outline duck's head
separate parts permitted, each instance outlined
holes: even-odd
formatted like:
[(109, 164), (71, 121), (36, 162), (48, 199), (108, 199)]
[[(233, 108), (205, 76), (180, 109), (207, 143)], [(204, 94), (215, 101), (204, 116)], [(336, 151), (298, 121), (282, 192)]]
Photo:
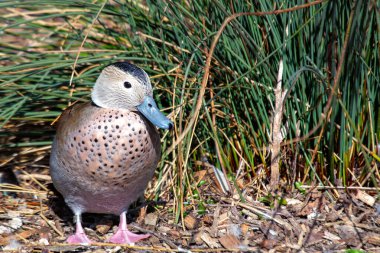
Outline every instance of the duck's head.
[(105, 108), (127, 109), (131, 111), (138, 111), (144, 115), (147, 119), (159, 128), (168, 129), (172, 129), (173, 123), (165, 116), (160, 112), (153, 98), (152, 86), (149, 77), (145, 71), (134, 65), (126, 62), (118, 62), (110, 65), (104, 68), (97, 80), (91, 94), (92, 100), (97, 106)]

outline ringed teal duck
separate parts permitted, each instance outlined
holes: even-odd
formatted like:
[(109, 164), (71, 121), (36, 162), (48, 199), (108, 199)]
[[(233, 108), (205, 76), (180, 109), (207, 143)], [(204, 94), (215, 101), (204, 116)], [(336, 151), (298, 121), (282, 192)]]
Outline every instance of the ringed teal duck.
[(135, 234), (127, 230), (126, 215), (129, 205), (142, 195), (148, 183), (152, 178), (161, 155), (160, 138), (156, 126), (165, 129), (171, 129), (173, 125), (171, 121), (160, 112), (152, 96), (152, 87), (148, 76), (145, 71), (132, 64), (125, 62), (110, 65), (104, 68), (97, 80), (91, 94), (92, 102), (80, 104), (75, 104), (64, 111), (59, 120), (56, 135), (53, 142), (50, 160), (50, 170), (54, 186), (63, 196), (67, 204), (75, 214), (76, 224), (76, 232), (67, 239), (68, 243), (76, 243), (87, 244), (91, 242), (86, 235), (81, 224), (81, 213), (99, 213), (120, 215), (120, 223), (117, 231), (108, 241), (116, 243), (133, 243), (150, 236)]

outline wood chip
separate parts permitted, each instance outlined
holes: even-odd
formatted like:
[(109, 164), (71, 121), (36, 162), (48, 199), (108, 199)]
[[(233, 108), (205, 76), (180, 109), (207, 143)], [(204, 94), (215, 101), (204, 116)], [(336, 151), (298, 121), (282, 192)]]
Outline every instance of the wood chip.
[(205, 215), (202, 219), (205, 224), (207, 225), (211, 225), (213, 222), (213, 218), (211, 216), (207, 215)]
[(287, 201), (287, 205), (295, 205), (293, 206), (303, 205), (303, 202), (297, 199), (291, 198), (287, 198), (286, 201)]
[(380, 246), (380, 236), (378, 235), (372, 235), (374, 234), (366, 236), (366, 240), (368, 244), (369, 243), (372, 244), (376, 246)]
[(216, 248), (220, 247), (220, 244), (219, 244), (217, 239), (212, 238), (209, 234), (204, 232), (201, 236), (201, 239), (211, 248)]
[(14, 238), (23, 240), (27, 239), (33, 235), (37, 234), (38, 232), (37, 228), (32, 230), (29, 230), (23, 231), (14, 235), (10, 235), (7, 237), (1, 239), (0, 242), (0, 246), (3, 246), (8, 244)]
[(190, 230), (194, 230), (197, 227), (198, 221), (196, 218), (191, 215), (187, 215), (184, 220), (185, 227)]
[(203, 231), (199, 231), (201, 232), (196, 233), (193, 238), (194, 242), (198, 245), (202, 245), (203, 243), (203, 241), (201, 237), (203, 233)]
[(250, 211), (246, 209), (242, 209), (242, 213), (246, 215), (251, 217), (252, 219), (257, 220), (259, 219), (258, 215), (257, 215)]
[(249, 230), (250, 226), (247, 224), (243, 223), (242, 225), (241, 223), (241, 227), (240, 225), (241, 229), (242, 235), (245, 237), (247, 233)]
[(215, 236), (217, 235), (218, 231), (218, 224), (219, 218), (221, 207), (219, 203), (218, 203), (214, 211), (213, 217), (213, 221), (212, 225), (210, 229), (210, 233)]
[(228, 211), (224, 213), (219, 216), (218, 225), (224, 224), (228, 223), (229, 219), (230, 216), (231, 218), (231, 213), (232, 212)]
[(358, 190), (355, 196), (358, 199), (364, 203), (372, 207), (374, 206), (375, 202), (375, 198), (366, 193), (366, 192)]
[(338, 236), (329, 232), (330, 231), (324, 231), (324, 237), (322, 237), (333, 242), (335, 242), (340, 240), (342, 239)]
[(177, 239), (182, 237), (181, 236), (181, 235), (179, 231), (177, 230), (173, 230), (173, 229), (169, 231), (169, 234)]
[(277, 241), (272, 239), (266, 239), (262, 241), (261, 244), (262, 247), (268, 249), (273, 249), (277, 243)]
[(96, 231), (102, 235), (104, 235), (111, 229), (112, 225), (113, 224), (98, 224), (100, 225), (96, 225)]
[(222, 236), (219, 240), (219, 241), (222, 245), (224, 248), (229, 249), (235, 249), (239, 248), (239, 247), (241, 243), (237, 237), (233, 235), (228, 234), (224, 236)]
[(156, 226), (158, 221), (158, 215), (155, 213), (148, 213), (145, 217), (144, 221), (145, 225)]
[(160, 226), (156, 229), (161, 233), (169, 233), (171, 229), (172, 228), (164, 226)]

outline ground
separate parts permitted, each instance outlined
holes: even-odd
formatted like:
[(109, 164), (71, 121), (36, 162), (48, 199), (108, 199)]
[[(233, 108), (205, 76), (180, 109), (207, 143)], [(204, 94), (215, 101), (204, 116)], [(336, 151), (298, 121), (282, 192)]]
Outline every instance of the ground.
[(38, 160), (34, 167), (17, 174), (19, 186), (1, 184), (0, 213), (0, 246), (5, 251), (28, 252), (240, 252), (351, 252), (347, 249), (361, 249), (367, 252), (380, 252), (380, 206), (376, 204), (373, 195), (375, 189), (368, 188), (348, 189), (322, 189), (315, 187), (309, 187), (305, 190), (295, 189), (287, 193), (277, 194), (277, 197), (268, 197), (259, 201), (257, 191), (247, 184), (241, 194), (246, 201), (241, 200), (238, 194), (232, 195), (224, 194), (218, 187), (211, 170), (204, 170), (197, 174), (197, 180), (205, 183), (198, 187), (200, 194), (204, 196), (203, 209), (191, 202), (184, 203), (184, 218), (175, 224), (174, 199), (169, 190), (156, 201), (146, 200), (133, 205), (128, 215), (129, 228), (136, 233), (150, 233), (151, 237), (134, 245), (113, 245), (104, 242), (117, 229), (118, 217), (96, 214), (86, 214), (83, 218), (83, 224), (90, 239), (98, 243), (90, 246), (68, 245), (65, 241), (67, 236), (73, 232), (74, 226), (71, 212), (57, 192), (55, 192), (48, 174), (47, 166), (37, 166)]

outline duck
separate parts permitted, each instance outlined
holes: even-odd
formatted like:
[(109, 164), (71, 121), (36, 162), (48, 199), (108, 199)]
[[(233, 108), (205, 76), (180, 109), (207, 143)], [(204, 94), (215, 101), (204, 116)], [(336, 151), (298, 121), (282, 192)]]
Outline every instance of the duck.
[(86, 213), (92, 213), (111, 214), (120, 216), (120, 221), (117, 231), (107, 241), (112, 243), (123, 244), (132, 244), (148, 237), (150, 234), (136, 234), (128, 230), (126, 216), (129, 206), (143, 195), (148, 183), (152, 179), (161, 156), (161, 149), (160, 136), (157, 128), (169, 130), (173, 128), (173, 122), (160, 111), (153, 97), (153, 91), (149, 76), (144, 70), (129, 62), (116, 62), (104, 68), (97, 79), (91, 93), (91, 102), (77, 103), (67, 108), (61, 115), (58, 121), (56, 133), (52, 145), (50, 160), (50, 173), (54, 187), (58, 190), (73, 213), (76, 224), (75, 233), (67, 238), (67, 242), (71, 244), (88, 244), (92, 242), (86, 235), (81, 223), (81, 214)]

